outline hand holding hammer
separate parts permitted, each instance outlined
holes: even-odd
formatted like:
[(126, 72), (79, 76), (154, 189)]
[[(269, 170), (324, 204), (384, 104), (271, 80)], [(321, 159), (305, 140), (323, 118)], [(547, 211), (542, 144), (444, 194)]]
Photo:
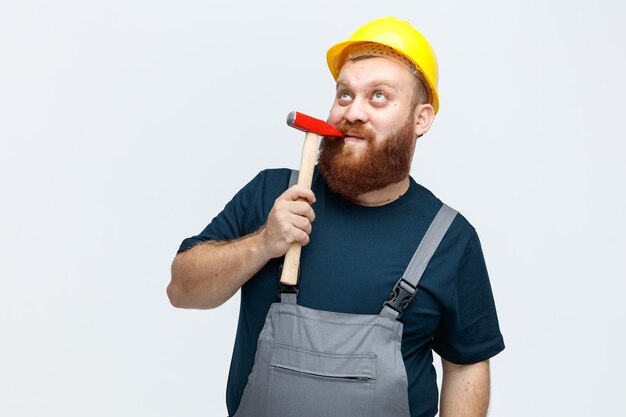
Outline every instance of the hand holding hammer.
[[(343, 137), (344, 135), (337, 129), (323, 121), (298, 112), (290, 112), (287, 118), (287, 124), (306, 133), (302, 152), (300, 170), (297, 184), (310, 189), (311, 185), (315, 162), (317, 157), (319, 136), (332, 137)], [(283, 267), (280, 282), (285, 285), (295, 285), (297, 284), (301, 250), (301, 244), (294, 242), (288, 250), (285, 255)]]

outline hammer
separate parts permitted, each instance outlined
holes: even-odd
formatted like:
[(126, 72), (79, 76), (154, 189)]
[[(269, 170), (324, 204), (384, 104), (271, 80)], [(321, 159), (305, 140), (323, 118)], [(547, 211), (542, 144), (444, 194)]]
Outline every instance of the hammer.
[[(287, 124), (306, 133), (302, 152), (300, 170), (297, 184), (310, 189), (311, 187), (315, 162), (317, 155), (319, 136), (332, 137), (344, 137), (342, 132), (325, 122), (298, 112), (289, 112), (287, 119)], [(301, 250), (301, 244), (294, 242), (285, 254), (282, 272), (280, 280), (281, 284), (293, 286), (297, 284)]]

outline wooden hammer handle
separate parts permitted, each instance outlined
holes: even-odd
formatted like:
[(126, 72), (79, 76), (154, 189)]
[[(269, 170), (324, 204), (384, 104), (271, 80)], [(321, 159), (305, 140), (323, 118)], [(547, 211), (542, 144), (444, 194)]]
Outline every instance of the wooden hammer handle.
[[(306, 132), (302, 153), (300, 169), (297, 185), (303, 186), (310, 189), (311, 187), (313, 174), (318, 148), (319, 135), (312, 132)], [(301, 244), (294, 242), (285, 254), (283, 267), (280, 282), (285, 285), (296, 285), (298, 280), (298, 273), (300, 262)]]

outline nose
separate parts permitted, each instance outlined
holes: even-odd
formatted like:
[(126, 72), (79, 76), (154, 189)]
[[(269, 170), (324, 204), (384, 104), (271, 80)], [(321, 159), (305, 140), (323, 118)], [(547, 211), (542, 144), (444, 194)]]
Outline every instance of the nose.
[(364, 103), (362, 98), (358, 97), (353, 100), (353, 101), (349, 106), (344, 116), (348, 122), (353, 123), (360, 122), (364, 124), (368, 122), (368, 117), (366, 107), (366, 103)]

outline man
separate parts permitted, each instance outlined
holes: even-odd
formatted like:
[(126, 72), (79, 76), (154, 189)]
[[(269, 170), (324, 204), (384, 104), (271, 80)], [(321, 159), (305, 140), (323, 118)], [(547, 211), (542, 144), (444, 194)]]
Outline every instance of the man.
[[(328, 121), (346, 136), (342, 139), (323, 139), (311, 190), (288, 185), (290, 170), (265, 170), (244, 187), (200, 235), (184, 240), (174, 260), (168, 294), (172, 304), (178, 308), (216, 308), (241, 289), (241, 308), (227, 391), (229, 415), (234, 416), (242, 402), (255, 360), (256, 346), (271, 304), (278, 302), (280, 258), (294, 241), (303, 244), (297, 304), (314, 310), (375, 316), (405, 268), (443, 203), (408, 175), (417, 138), (428, 132), (439, 106), (436, 59), (427, 41), (407, 22), (390, 17), (367, 22), (346, 41), (331, 47), (326, 58), (337, 83), (336, 95)], [(442, 357), (443, 379), (440, 402), (441, 417), (486, 416), (489, 399), (489, 359), (504, 348), (481, 247), (475, 230), (462, 216), (457, 215), (423, 274), (416, 295), (401, 316), (401, 351), (408, 402), (411, 416), (434, 416), (437, 412), (438, 389), (432, 359), (432, 349)], [(266, 415), (264, 408), (251, 415)]]

